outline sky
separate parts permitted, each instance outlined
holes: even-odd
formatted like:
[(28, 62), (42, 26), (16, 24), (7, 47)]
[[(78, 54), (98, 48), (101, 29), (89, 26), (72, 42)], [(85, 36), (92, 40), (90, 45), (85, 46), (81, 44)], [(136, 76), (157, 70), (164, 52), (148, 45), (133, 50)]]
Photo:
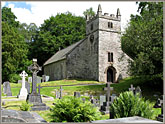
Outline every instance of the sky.
[(58, 1), (44, 2), (37, 1), (37, 2), (31, 1), (33, 2), (24, 1), (26, 2), (20, 1), (22, 2), (11, 1), (13, 2), (1, 2), (1, 7), (5, 7), (4, 6), (11, 8), (12, 12), (16, 15), (17, 19), (17, 21), (19, 21), (22, 23), (28, 23), (26, 24), (35, 23), (38, 27), (45, 22), (43, 21), (50, 18), (48, 17), (54, 16), (58, 13), (63, 13), (68, 11), (77, 16), (83, 16), (83, 12), (91, 7), (92, 7), (95, 12), (97, 12), (98, 6), (100, 3), (102, 10), (103, 15), (104, 13), (115, 14), (116, 16), (117, 8), (121, 9), (120, 10), (121, 15), (121, 28), (123, 32), (125, 27), (126, 27), (129, 20), (131, 14), (138, 14), (137, 9), (138, 9), (138, 5), (136, 5), (136, 2), (118, 2), (106, 1), (102, 2), (96, 1), (98, 2), (84, 1), (85, 2), (79, 1), (73, 1), (68, 2), (64, 1), (62, 2)]

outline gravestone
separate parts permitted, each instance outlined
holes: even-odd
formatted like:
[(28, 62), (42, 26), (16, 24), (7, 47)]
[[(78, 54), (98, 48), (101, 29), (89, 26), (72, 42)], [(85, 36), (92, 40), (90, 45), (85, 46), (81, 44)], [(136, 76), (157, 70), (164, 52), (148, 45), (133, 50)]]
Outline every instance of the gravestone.
[(18, 80), (17, 84), (18, 83), (22, 83), (22, 80)]
[(59, 90), (60, 94), (60, 97), (58, 98), (62, 99), (62, 92), (63, 90), (61, 85)]
[(23, 72), (19, 75), (22, 77), (22, 87), (19, 93), (18, 98), (21, 99), (26, 99), (28, 94), (28, 92), (25, 86), (25, 79), (28, 75), (25, 71), (21, 71)]
[(41, 77), (37, 76), (37, 83), (41, 83)]
[(26, 88), (29, 95), (30, 92), (30, 82), (29, 84), (26, 80), (25, 82), (25, 88)]
[(46, 75), (42, 75), (42, 82), (46, 82)]
[(100, 95), (100, 106), (103, 106), (103, 103), (106, 102), (106, 96), (104, 95)]
[(60, 93), (56, 88), (55, 90), (55, 98), (58, 99), (60, 98)]
[(11, 87), (10, 88), (10, 83), (11, 82), (7, 81), (3, 83), (3, 93), (7, 96), (12, 96)]
[(111, 113), (110, 112), (109, 108), (110, 110), (110, 91), (114, 89), (110, 87), (110, 82), (107, 82), (106, 87), (105, 86), (104, 90), (107, 91), (106, 96), (106, 100), (107, 101), (103, 102), (103, 106), (101, 106), (101, 112), (103, 112), (105, 114)]
[[(41, 69), (37, 63), (37, 59), (33, 59), (33, 64), (28, 67), (29, 70), (33, 73), (32, 76), (32, 91), (30, 94), (29, 93), (26, 101), (34, 105), (31, 107), (32, 111), (36, 111), (47, 110), (49, 109), (49, 107), (45, 105), (47, 104), (42, 103), (42, 99), (40, 93), (38, 93), (37, 92), (37, 86), (36, 88), (37, 82), (37, 74)], [(40, 88), (39, 87), (39, 92), (40, 92)]]
[(110, 103), (111, 105), (116, 98), (117, 98), (116, 94), (112, 94), (110, 97)]
[(129, 91), (132, 91), (134, 95), (135, 93), (135, 86), (134, 88), (132, 83), (131, 86), (131, 88), (129, 88)]
[(135, 90), (135, 94), (139, 93), (140, 95), (140, 99), (142, 96), (142, 92), (139, 86), (137, 86), (137, 88)]
[(74, 97), (80, 97), (80, 95), (81, 97), (80, 92), (74, 92)]
[(45, 77), (45, 82), (48, 82), (50, 77), (48, 76)]
[(28, 77), (28, 81), (29, 83), (32, 82), (32, 77)]

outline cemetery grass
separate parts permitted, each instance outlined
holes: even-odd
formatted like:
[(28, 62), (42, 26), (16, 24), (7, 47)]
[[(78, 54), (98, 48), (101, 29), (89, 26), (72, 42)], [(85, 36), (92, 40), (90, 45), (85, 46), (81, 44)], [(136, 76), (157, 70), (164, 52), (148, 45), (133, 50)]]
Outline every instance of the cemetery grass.
[[(41, 83), (41, 86), (53, 86), (66, 85), (85, 84), (96, 84), (96, 85), (78, 86), (63, 86), (63, 95), (68, 95), (73, 96), (73, 93), (76, 91), (80, 92), (81, 94), (88, 93), (90, 96), (90, 94), (95, 95), (105, 94), (105, 90), (104, 92), (103, 89), (105, 86), (104, 82), (102, 85), (97, 85), (101, 83), (96, 81), (92, 81), (72, 80), (60, 80), (62, 81), (57, 81), (47, 82)], [(140, 87), (142, 90), (142, 94), (145, 99), (149, 100), (151, 105), (153, 106), (155, 104), (156, 100), (156, 98), (152, 96), (155, 94), (160, 95), (163, 93), (158, 89), (153, 89), (156, 87), (150, 87), (152, 86), (148, 85), (148, 79), (137, 77), (130, 77), (120, 81), (120, 83), (112, 84), (111, 85), (114, 89), (115, 90), (111, 93), (115, 93), (118, 95), (122, 92), (127, 91), (131, 84), (133, 84), (134, 87), (140, 86)], [(55, 89), (59, 89), (59, 87), (43, 87), (41, 90), (41, 94), (44, 95), (48, 96), (55, 97)], [(21, 101), (14, 101), (10, 102), (6, 102), (6, 109), (9, 109), (20, 110)], [(21, 84), (17, 84), (11, 83), (10, 86), (11, 86), (12, 94), (13, 96), (17, 96), (21, 87)], [(38, 111), (37, 113), (42, 117), (48, 122), (50, 122), (51, 121), (48, 115), (49, 113), (49, 111)], [(153, 108), (154, 114), (152, 118), (154, 121), (158, 115), (159, 114), (161, 113), (161, 109), (159, 108)], [(51, 107), (54, 101), (47, 101), (46, 104)], [(109, 115), (103, 115), (102, 118), (102, 120), (108, 119)], [(3, 98), (1, 99), (5, 99), (7, 98)], [(1, 89), (3, 87), (2, 85)], [(4, 94), (1, 95), (4, 96)]]

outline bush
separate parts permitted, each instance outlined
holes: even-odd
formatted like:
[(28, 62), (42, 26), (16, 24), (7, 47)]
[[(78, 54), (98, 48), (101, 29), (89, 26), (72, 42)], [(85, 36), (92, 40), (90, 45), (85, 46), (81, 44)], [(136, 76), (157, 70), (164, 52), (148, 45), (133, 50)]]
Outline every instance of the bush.
[(152, 108), (153, 107), (149, 105), (149, 101), (145, 101), (144, 98), (139, 98), (140, 94), (134, 95), (131, 90), (130, 92), (126, 91), (126, 92), (121, 93), (118, 98), (115, 99), (110, 108), (110, 111), (113, 116), (112, 118), (120, 118), (124, 117), (139, 116), (146, 118), (152, 118), (153, 113)]
[(13, 83), (17, 83), (18, 80), (21, 80), (21, 77), (17, 74), (11, 74), (9, 77), (9, 81)]
[(101, 116), (101, 114), (98, 109), (98, 108), (93, 106), (93, 104), (92, 104), (88, 101), (83, 102), (80, 98), (68, 97), (64, 97), (63, 99), (57, 100), (57, 101), (54, 106), (51, 110), (51, 114), (50, 115), (52, 119), (52, 122), (86, 122), (94, 120), (98, 120)]
[(23, 102), (20, 107), (21, 110), (24, 111), (29, 111), (30, 110), (32, 105), (28, 104), (30, 103), (24, 102)]

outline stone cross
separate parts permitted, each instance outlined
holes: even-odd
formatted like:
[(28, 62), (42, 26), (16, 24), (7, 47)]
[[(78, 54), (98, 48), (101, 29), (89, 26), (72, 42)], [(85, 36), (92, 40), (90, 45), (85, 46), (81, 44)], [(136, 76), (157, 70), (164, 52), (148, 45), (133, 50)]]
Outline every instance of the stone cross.
[(36, 88), (38, 88), (38, 94), (40, 94), (40, 90), (42, 87), (40, 85)]
[(132, 84), (131, 83), (131, 88), (129, 88), (129, 91), (132, 91), (134, 94), (135, 86), (134, 88)]
[(106, 102), (108, 103), (107, 106), (109, 106), (110, 100), (110, 91), (113, 90), (113, 87), (110, 87), (110, 82), (107, 82), (106, 87), (105, 86), (104, 90), (107, 91), (106, 96)]
[(59, 90), (60, 92), (60, 100), (62, 97), (62, 92), (63, 90), (61, 85)]
[(24, 90), (25, 86), (25, 79), (28, 75), (24, 70), (20, 75), (22, 78), (22, 87)]
[(25, 80), (25, 79), (28, 75), (25, 71), (21, 71), (23, 72), (19, 75), (22, 77), (22, 87), (18, 96), (20, 100), (21, 99), (26, 99), (28, 94), (28, 91), (27, 91), (25, 83), (26, 83)]
[(36, 94), (37, 93), (36, 88), (37, 78), (37, 74), (40, 70), (41, 72), (41, 67), (39, 67), (39, 65), (37, 63), (37, 59), (33, 59), (33, 64), (28, 67), (28, 71), (29, 70), (33, 73), (32, 80), (32, 94)]

